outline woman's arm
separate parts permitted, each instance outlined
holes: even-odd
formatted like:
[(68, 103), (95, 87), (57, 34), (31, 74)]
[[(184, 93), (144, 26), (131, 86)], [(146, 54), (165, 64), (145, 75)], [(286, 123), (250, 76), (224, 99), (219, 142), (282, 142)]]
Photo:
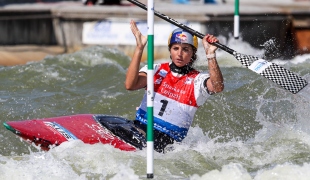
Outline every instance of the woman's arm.
[(217, 93), (223, 91), (224, 87), (224, 82), (222, 74), (217, 62), (215, 54), (215, 52), (217, 49), (217, 47), (211, 44), (218, 41), (218, 39), (212, 35), (207, 34), (202, 40), (205, 51), (207, 57), (208, 63), (208, 68), (210, 76), (206, 83), (206, 87), (208, 88), (209, 92)]
[(143, 52), (145, 46), (147, 42), (147, 38), (141, 34), (141, 33), (137, 27), (135, 22), (132, 20), (130, 23), (130, 27), (134, 36), (135, 36), (136, 42), (136, 47), (126, 75), (125, 86), (126, 90), (135, 90), (140, 89), (146, 87), (147, 83), (147, 77), (145, 73), (139, 73), (141, 59)]

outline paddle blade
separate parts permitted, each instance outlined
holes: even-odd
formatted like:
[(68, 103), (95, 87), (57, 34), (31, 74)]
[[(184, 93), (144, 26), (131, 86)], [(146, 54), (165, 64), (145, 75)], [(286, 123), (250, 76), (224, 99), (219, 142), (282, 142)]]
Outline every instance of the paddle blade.
[(256, 73), (261, 75), (270, 80), (271, 80), (279, 85), (285, 89), (295, 94), (299, 92), (302, 89), (308, 84), (307, 81), (286, 69), (278, 65), (259, 58), (254, 56), (241, 54), (236, 52), (233, 53), (233, 54), (237, 60), (241, 62), (241, 64), (250, 69)]

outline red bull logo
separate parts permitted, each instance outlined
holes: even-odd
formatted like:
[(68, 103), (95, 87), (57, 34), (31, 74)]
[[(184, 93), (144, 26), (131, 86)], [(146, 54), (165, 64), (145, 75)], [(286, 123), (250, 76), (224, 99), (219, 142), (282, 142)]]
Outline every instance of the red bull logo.
[(177, 34), (176, 37), (176, 41), (181, 41), (182, 42), (187, 41), (187, 36), (184, 34)]

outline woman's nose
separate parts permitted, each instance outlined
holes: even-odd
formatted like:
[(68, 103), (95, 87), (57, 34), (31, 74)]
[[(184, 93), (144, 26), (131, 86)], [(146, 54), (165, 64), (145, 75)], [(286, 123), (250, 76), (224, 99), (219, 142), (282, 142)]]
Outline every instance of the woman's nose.
[(180, 49), (177, 51), (177, 55), (180, 56), (181, 56), (183, 52), (182, 49)]

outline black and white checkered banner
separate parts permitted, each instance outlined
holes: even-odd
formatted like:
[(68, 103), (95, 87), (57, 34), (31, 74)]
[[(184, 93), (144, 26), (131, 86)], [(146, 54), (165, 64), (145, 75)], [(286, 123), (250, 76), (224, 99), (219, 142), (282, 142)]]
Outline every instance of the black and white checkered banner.
[(282, 87), (295, 94), (299, 92), (302, 89), (308, 84), (307, 81), (286, 69), (278, 65), (259, 58), (254, 56), (241, 54), (236, 52), (233, 53), (233, 54), (237, 60), (241, 62), (241, 64), (255, 72), (276, 83)]

